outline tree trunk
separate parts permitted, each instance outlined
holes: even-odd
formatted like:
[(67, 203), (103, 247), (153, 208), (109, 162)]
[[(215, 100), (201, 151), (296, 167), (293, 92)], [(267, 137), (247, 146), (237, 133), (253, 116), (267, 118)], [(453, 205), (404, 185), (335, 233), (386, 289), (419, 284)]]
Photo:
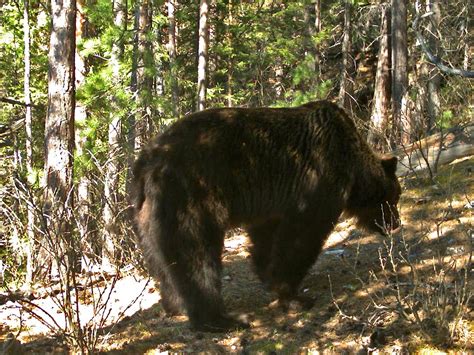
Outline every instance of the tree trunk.
[(150, 103), (151, 99), (153, 78), (149, 73), (153, 66), (152, 45), (148, 35), (152, 28), (152, 8), (150, 0), (141, 0), (139, 5), (138, 18), (138, 26), (137, 30), (138, 36), (138, 64), (136, 69), (137, 89), (135, 93), (139, 106), (137, 111), (139, 115), (136, 124), (135, 149), (139, 149), (146, 141), (149, 135), (151, 128), (151, 115)]
[[(136, 124), (137, 109), (133, 109), (130, 113), (127, 118), (128, 129), (127, 136), (127, 166), (126, 189), (126, 195), (131, 197), (132, 186), (131, 188), (132, 176), (132, 168), (135, 157)], [(130, 90), (132, 94), (132, 101), (137, 103), (138, 88), (137, 84), (138, 66), (138, 58), (139, 54), (138, 49), (138, 36), (139, 14), (139, 5), (136, 1), (134, 11), (134, 32), (132, 56), (130, 84)]]
[(147, 34), (151, 29), (151, 22), (152, 14), (149, 0), (142, 0), (137, 2), (135, 6), (134, 27), (134, 33), (135, 31), (132, 59), (131, 80), (130, 89), (132, 93), (132, 100), (137, 103), (137, 109), (128, 116), (128, 123), (129, 127), (127, 141), (128, 139), (127, 173), (126, 192), (130, 196), (131, 188), (131, 180), (132, 174), (131, 169), (135, 157), (135, 153), (145, 142), (150, 129), (150, 122), (148, 102), (151, 97), (152, 87), (152, 79), (147, 73), (145, 69), (150, 67), (152, 59), (151, 44), (147, 38)]
[(391, 62), (390, 43), (390, 6), (381, 5), (381, 28), (377, 66), (374, 91), (373, 105), (371, 115), (371, 126), (368, 137), (368, 140), (372, 145), (382, 149), (387, 148), (388, 150), (386, 131), (388, 127), (390, 118), (391, 77), (390, 66)]
[[(311, 62), (308, 61), (308, 65), (310, 69), (313, 73), (316, 73), (317, 68), (316, 64), (317, 48), (313, 41), (316, 34), (315, 22), (312, 21), (312, 18), (314, 7), (307, 4), (304, 8), (304, 21), (306, 25), (305, 40), (305, 56), (311, 56)], [(313, 88), (316, 84), (317, 79), (315, 74), (313, 74), (310, 79), (308, 84), (309, 88), (303, 88), (306, 90)], [(281, 66), (278, 60), (277, 65), (277, 70)], [(277, 99), (281, 95), (281, 91), (279, 94), (277, 91)], [(281, 76), (283, 75), (283, 70), (281, 70)], [(276, 76), (278, 78), (278, 72)], [(280, 85), (281, 83), (281, 78), (280, 79)]]
[(74, 67), (75, 45), (75, 29), (76, 7), (75, 0), (51, 0), (52, 25), (48, 61), (48, 106), (45, 127), (45, 185), (43, 215), (46, 226), (43, 248), (40, 258), (46, 265), (41, 270), (50, 271), (54, 260), (56, 268), (60, 269), (60, 263), (65, 263), (69, 266), (76, 262), (72, 223), (73, 193), (72, 194), (73, 180), (74, 119), (75, 101), (75, 71)]
[[(315, 29), (318, 34), (320, 33), (322, 29), (321, 8), (321, 0), (316, 0), (314, 5), (315, 7), (315, 20), (314, 25)], [(319, 45), (317, 43), (313, 45), (315, 46), (315, 65), (316, 71), (320, 76), (321, 74), (321, 58)]]
[[(441, 81), (441, 76), (437, 67), (433, 65), (430, 65), (431, 69), (428, 80), (427, 95), (427, 113), (428, 115), (426, 124), (427, 126), (427, 135), (431, 134), (436, 125), (436, 121), (439, 115), (440, 109), (440, 100), (439, 93)], [(427, 10), (433, 13), (428, 29), (429, 36), (428, 37), (428, 44), (438, 57), (442, 57), (440, 51), (437, 37), (434, 35), (439, 27), (441, 20), (441, 12), (439, 0), (427, 0)]]
[(172, 102), (173, 115), (178, 118), (179, 115), (179, 97), (177, 77), (176, 56), (177, 58), (176, 39), (176, 33), (175, 4), (175, 0), (168, 0), (168, 25), (169, 29), (168, 34), (168, 47), (170, 70), (170, 82)]
[(318, 33), (321, 32), (322, 28), (321, 13), (321, 0), (316, 0), (314, 4), (315, 8), (315, 28)]
[[(467, 72), (470, 68), (471, 56), (471, 51), (472, 43), (471, 45), (470, 40), (472, 37), (468, 34), (467, 34), (463, 37), (465, 38), (464, 50), (463, 69)], [(468, 17), (470, 16), (465, 16), (467, 17), (465, 22), (465, 26), (467, 32), (468, 31), (470, 18)]]
[[(435, 127), (436, 121), (439, 114), (439, 90), (441, 77), (437, 66), (431, 63), (422, 50), (419, 68), (413, 84), (417, 87), (415, 118), (414, 116), (412, 130), (418, 140), (425, 135), (430, 135)], [(434, 33), (437, 32), (440, 20), (440, 12), (439, 5), (436, 0), (426, 0), (425, 5), (425, 13), (431, 13), (430, 20), (427, 27), (427, 45), (432, 54), (441, 57), (439, 50), (438, 41)], [(420, 1), (415, 1), (415, 6), (418, 12), (421, 6)]]
[(208, 28), (208, 0), (200, 0), (199, 15), (199, 25), (198, 56), (198, 69), (197, 92), (197, 107), (198, 111), (205, 109), (206, 105), (207, 77), (208, 46), (209, 39)]
[(392, 66), (392, 107), (394, 134), (395, 143), (399, 141), (404, 144), (410, 142), (411, 128), (411, 123), (406, 112), (407, 102), (408, 77), (407, 72), (408, 53), (407, 48), (407, 4), (406, 0), (391, 0), (391, 28)]
[(284, 90), (283, 83), (283, 77), (284, 73), (283, 68), (282, 61), (280, 57), (276, 57), (278, 58), (275, 58), (275, 69), (274, 67), (275, 73), (275, 82), (274, 86), (275, 92), (275, 98), (280, 101), (283, 97), (283, 88)]
[[(229, 53), (227, 60), (227, 90), (226, 97), (227, 107), (233, 107), (233, 92), (232, 88), (233, 78), (233, 70), (234, 66), (233, 59), (233, 53)], [(233, 35), (231, 29), (234, 24), (233, 13), (233, 0), (229, 0), (228, 5), (227, 28), (227, 48), (233, 48)]]
[(339, 101), (340, 105), (349, 111), (352, 111), (353, 93), (352, 77), (353, 69), (351, 50), (352, 45), (351, 34), (352, 27), (351, 20), (352, 4), (350, 0), (344, 0), (344, 34), (342, 48), (342, 54), (343, 58), (342, 63), (342, 72), (339, 95)]
[[(30, 36), (29, 13), (29, 0), (23, 0), (24, 8), (23, 22), (24, 44), (24, 91), (25, 113), (25, 127), (26, 139), (25, 143), (26, 157), (26, 169), (29, 186), (31, 186), (34, 182), (33, 155), (32, 115), (30, 81), (31, 68), (30, 53)], [(33, 252), (35, 236), (34, 229), (35, 221), (34, 206), (30, 202), (27, 206), (27, 239), (26, 255), (27, 259), (26, 266), (26, 277), (25, 284), (26, 288), (30, 288), (33, 278), (34, 265), (33, 260)]]
[[(107, 160), (105, 168), (104, 195), (104, 200), (103, 219), (104, 225), (102, 249), (102, 261), (103, 269), (109, 272), (116, 256), (115, 243), (118, 239), (118, 233), (116, 221), (119, 211), (119, 203), (121, 199), (119, 192), (119, 182), (121, 149), (122, 131), (122, 117), (117, 114), (120, 110), (118, 99), (115, 95), (112, 95), (111, 100), (112, 111), (109, 117), (110, 121), (108, 129), (108, 149)], [(121, 35), (120, 40), (113, 43), (111, 52), (112, 80), (113, 86), (118, 86), (120, 82), (120, 65), (124, 48)], [(114, 3), (114, 25), (123, 32), (125, 31), (126, 21), (126, 0), (116, 0)]]
[[(81, 252), (91, 247), (88, 244), (90, 225), (90, 180), (88, 175), (84, 172), (78, 182), (76, 194), (76, 219), (81, 245)], [(85, 0), (76, 0), (77, 11), (76, 16), (76, 43), (78, 43), (85, 37), (86, 25), (85, 10), (84, 12)], [(85, 59), (79, 52), (76, 46), (75, 57), (75, 85), (76, 89), (85, 84), (86, 66)], [(79, 128), (75, 133), (75, 140), (76, 156), (80, 157), (88, 154), (86, 151), (87, 137)], [(76, 101), (74, 118), (79, 127), (84, 127), (87, 123), (87, 111), (85, 106), (82, 102)]]

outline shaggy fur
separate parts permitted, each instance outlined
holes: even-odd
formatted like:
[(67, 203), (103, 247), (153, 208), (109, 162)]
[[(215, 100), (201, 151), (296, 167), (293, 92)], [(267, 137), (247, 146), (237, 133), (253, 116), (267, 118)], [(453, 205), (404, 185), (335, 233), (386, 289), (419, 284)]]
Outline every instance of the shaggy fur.
[(186, 311), (194, 328), (207, 331), (222, 331), (247, 325), (227, 316), (221, 294), (221, 257), (225, 230), (237, 226), (246, 227), (253, 245), (252, 256), (257, 275), (274, 290), (282, 301), (295, 299), (301, 281), (318, 256), (325, 241), (343, 211), (357, 217), (360, 225), (371, 230), (381, 231), (398, 226), (397, 205), (401, 189), (395, 175), (397, 158), (382, 158), (375, 155), (357, 131), (353, 121), (335, 104), (320, 100), (295, 108), (233, 108), (211, 109), (192, 114), (177, 122), (143, 149), (134, 166), (134, 203), (141, 244), (151, 274), (160, 281), (163, 307), (170, 314)]

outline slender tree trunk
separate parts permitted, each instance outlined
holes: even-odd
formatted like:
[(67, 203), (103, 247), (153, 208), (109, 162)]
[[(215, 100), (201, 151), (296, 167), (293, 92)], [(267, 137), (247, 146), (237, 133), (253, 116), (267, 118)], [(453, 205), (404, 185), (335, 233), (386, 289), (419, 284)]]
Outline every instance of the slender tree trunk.
[(392, 33), (391, 37), (392, 57), (392, 104), (393, 124), (395, 131), (395, 140), (401, 140), (402, 144), (410, 142), (411, 126), (407, 113), (407, 95), (408, 85), (407, 64), (408, 60), (407, 41), (407, 0), (391, 0), (391, 29)]
[[(430, 65), (431, 69), (428, 82), (427, 93), (428, 94), (427, 101), (427, 111), (428, 115), (427, 120), (427, 133), (431, 134), (435, 126), (440, 110), (440, 100), (439, 93), (441, 81), (441, 76), (437, 66)], [(437, 37), (434, 35), (439, 27), (441, 20), (441, 12), (439, 0), (427, 0), (427, 10), (433, 13), (432, 18), (428, 27), (429, 31), (428, 43), (431, 49), (440, 57), (442, 57), (440, 51)]]
[(472, 36), (469, 31), (469, 26), (471, 19), (470, 15), (469, 17), (470, 12), (466, 10), (466, 15), (464, 27), (465, 29), (464, 42), (465, 42), (464, 47), (463, 69), (467, 72), (470, 68), (470, 64), (472, 56), (472, 54), (474, 54), (472, 43)]
[(315, 25), (316, 31), (320, 32), (322, 30), (321, 11), (321, 0), (316, 0), (314, 4), (315, 8)]
[[(306, 5), (304, 8), (304, 21), (306, 25), (305, 41), (305, 45), (306, 49), (305, 54), (306, 56), (310, 55), (312, 59), (309, 65), (312, 72), (316, 73), (317, 69), (316, 61), (317, 53), (317, 46), (315, 45), (313, 40), (317, 32), (315, 24), (316, 21), (312, 22), (312, 16), (315, 9), (312, 5)], [(309, 81), (309, 90), (315, 86), (317, 81), (316, 75), (312, 75), (311, 79)]]
[(352, 76), (353, 68), (352, 70), (353, 62), (351, 52), (352, 43), (351, 34), (352, 27), (351, 20), (352, 4), (350, 0), (344, 0), (344, 34), (342, 48), (342, 54), (343, 58), (342, 63), (342, 72), (339, 95), (339, 102), (341, 106), (350, 111), (352, 106), (353, 94)]
[(148, 101), (151, 97), (152, 87), (152, 78), (146, 73), (146, 68), (151, 68), (152, 57), (151, 48), (151, 44), (147, 38), (147, 34), (151, 29), (151, 20), (152, 16), (150, 0), (142, 0), (137, 2), (135, 6), (134, 25), (134, 33), (135, 31), (132, 59), (131, 80), (130, 89), (132, 93), (132, 100), (137, 103), (137, 109), (128, 116), (128, 123), (129, 127), (127, 141), (128, 139), (127, 175), (126, 190), (128, 195), (130, 195), (131, 189), (131, 180), (132, 174), (131, 169), (135, 157), (135, 153), (145, 142), (150, 129), (150, 122)]
[(275, 58), (275, 82), (274, 86), (275, 92), (275, 98), (280, 101), (283, 97), (283, 74), (284, 76), (282, 61), (280, 57)]
[[(75, 0), (51, 0), (52, 24), (48, 61), (48, 107), (45, 125), (45, 186), (43, 211), (47, 235), (41, 259), (46, 265), (43, 271), (50, 271), (53, 257), (56, 264), (65, 263), (70, 267), (76, 262), (72, 223), (73, 193), (72, 194), (73, 180), (74, 119), (75, 101), (75, 84), (74, 73), (76, 4)], [(65, 255), (51, 255), (52, 247)]]
[(209, 41), (208, 24), (208, 12), (209, 8), (208, 4), (208, 0), (200, 0), (199, 15), (199, 31), (198, 54), (198, 69), (197, 92), (197, 107), (198, 111), (205, 109), (206, 105), (207, 77), (208, 46)]
[[(152, 97), (157, 98), (165, 98), (165, 70), (163, 58), (159, 53), (161, 51), (157, 51), (158, 55), (153, 52), (154, 58), (153, 58), (155, 69), (155, 74), (152, 80)], [(152, 121), (157, 125), (156, 130), (161, 131), (165, 128), (164, 121), (165, 111), (163, 105), (152, 105), (152, 115), (151, 113)], [(152, 42), (158, 44), (158, 46), (162, 46), (163, 40), (163, 33), (162, 29), (157, 25), (153, 30), (155, 40)], [(173, 109), (172, 107), (173, 114), (176, 109), (172, 103)], [(169, 74), (171, 71), (169, 68)]]
[(152, 29), (152, 8), (150, 0), (141, 0), (138, 13), (138, 48), (138, 64), (136, 70), (137, 88), (136, 95), (139, 104), (138, 111), (139, 116), (136, 123), (135, 149), (139, 149), (146, 141), (149, 135), (151, 128), (151, 111), (150, 104), (152, 92), (153, 77), (149, 74), (153, 66), (152, 44), (148, 36)]
[[(436, 121), (439, 114), (440, 101), (439, 96), (439, 90), (441, 77), (438, 68), (433, 64), (426, 60), (426, 58), (422, 58), (418, 71), (413, 84), (417, 87), (416, 105), (415, 116), (412, 121), (412, 132), (417, 136), (413, 138), (419, 139), (426, 134), (430, 135), (435, 127)], [(435, 33), (437, 32), (441, 17), (439, 5), (437, 0), (424, 0), (425, 12), (431, 14), (427, 28), (427, 44), (431, 52), (438, 57), (442, 57)], [(414, 3), (418, 12), (422, 6), (419, 0)], [(420, 56), (424, 57), (424, 52), (421, 52)]]
[(380, 148), (384, 148), (387, 137), (385, 135), (389, 124), (390, 114), (391, 80), (390, 63), (391, 65), (390, 40), (390, 6), (385, 6), (385, 4), (381, 4), (381, 28), (376, 76), (375, 81), (373, 105), (371, 115), (371, 128), (368, 136), (368, 140), (371, 144)]
[[(76, 219), (80, 240), (82, 245), (81, 250), (83, 251), (90, 247), (88, 244), (90, 224), (90, 180), (88, 175), (84, 173), (78, 181), (76, 193)], [(85, 8), (85, 0), (76, 0), (77, 11), (76, 14), (76, 44), (81, 42), (85, 36), (86, 27)], [(79, 52), (76, 45), (75, 58), (75, 85), (76, 89), (85, 84), (86, 66), (85, 59)], [(86, 152), (87, 136), (79, 128), (75, 133), (75, 140), (76, 156), (80, 157), (89, 154)], [(85, 105), (81, 102), (75, 101), (75, 109), (74, 118), (79, 127), (85, 126), (87, 122), (87, 118), (88, 114)]]
[[(127, 118), (128, 129), (127, 136), (127, 167), (126, 190), (126, 195), (130, 197), (132, 189), (131, 185), (132, 179), (132, 168), (135, 157), (136, 124), (137, 109), (132, 110)], [(138, 102), (138, 86), (137, 82), (138, 70), (138, 58), (139, 54), (138, 49), (138, 36), (139, 14), (139, 5), (136, 1), (134, 11), (134, 34), (132, 56), (130, 84), (130, 90), (132, 94), (132, 102)]]
[[(233, 53), (230, 53), (227, 59), (227, 90), (226, 97), (227, 107), (233, 107), (233, 92), (232, 88), (233, 78)], [(227, 46), (233, 51), (233, 36), (231, 28), (232, 28), (234, 24), (233, 13), (233, 0), (229, 0), (228, 6), (227, 27)]]
[[(32, 123), (31, 93), (30, 86), (31, 65), (30, 56), (30, 36), (29, 13), (29, 0), (23, 0), (24, 7), (23, 22), (24, 46), (24, 91), (25, 113), (25, 126), (26, 140), (25, 144), (26, 156), (26, 168), (29, 186), (34, 183), (33, 179), (34, 175), (33, 164), (33, 146)], [(33, 278), (34, 265), (33, 260), (33, 252), (35, 236), (34, 230), (35, 220), (34, 207), (32, 204), (28, 204), (27, 209), (27, 236), (28, 240), (26, 250), (27, 263), (26, 264), (26, 277), (25, 284), (26, 288), (30, 288)]]
[[(317, 33), (320, 33), (322, 29), (321, 8), (321, 0), (316, 0), (314, 4), (315, 8), (315, 21), (314, 26)], [(315, 48), (315, 65), (316, 71), (320, 76), (321, 74), (321, 60), (320, 49), (318, 44), (314, 44)]]
[(168, 48), (170, 68), (170, 82), (172, 102), (173, 116), (178, 117), (179, 115), (179, 96), (177, 76), (176, 57), (177, 59), (176, 36), (176, 25), (175, 10), (176, 6), (175, 4), (175, 0), (168, 0), (168, 25), (169, 29), (168, 34)]
[[(471, 7), (467, 7), (467, 11), (465, 11), (464, 28), (463, 40), (464, 44), (464, 53), (463, 64), (462, 66), (465, 71), (469, 71), (471, 66), (470, 67), (471, 60), (474, 55), (474, 47), (472, 44), (472, 29), (471, 25), (472, 17), (472, 2)], [(466, 4), (469, 4), (469, 1), (466, 1)], [(471, 11), (468, 10), (471, 9)]]
[[(121, 168), (120, 160), (121, 154), (122, 126), (122, 117), (117, 114), (120, 110), (117, 96), (113, 95), (111, 96), (112, 111), (109, 117), (110, 121), (108, 129), (108, 151), (105, 169), (104, 194), (104, 201), (103, 218), (104, 226), (102, 250), (102, 261), (103, 269), (109, 272), (117, 253), (116, 252), (115, 243), (118, 239), (118, 233), (116, 221), (119, 213), (119, 205), (121, 198), (119, 192), (119, 176)], [(118, 87), (120, 82), (120, 65), (124, 48), (121, 35), (120, 40), (113, 43), (111, 52), (112, 80), (114, 87)], [(114, 26), (124, 32), (126, 24), (126, 0), (116, 0), (114, 3)]]

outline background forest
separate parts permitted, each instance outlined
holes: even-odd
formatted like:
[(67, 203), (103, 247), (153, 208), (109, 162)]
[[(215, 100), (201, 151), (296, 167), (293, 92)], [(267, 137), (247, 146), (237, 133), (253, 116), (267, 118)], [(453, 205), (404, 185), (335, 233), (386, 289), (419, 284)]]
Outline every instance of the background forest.
[[(234, 106), (294, 106), (318, 99), (334, 100), (352, 114), (362, 132), (377, 150), (405, 152), (413, 148), (413, 143), (429, 136), (472, 125), (473, 110), (472, 33), (472, 3), (468, 0), (402, 0), (382, 1), (358, 0), (238, 1), (232, 0), (170, 1), (148, 0), (0, 0), (0, 277), (4, 291), (35, 290), (35, 285), (56, 283), (65, 296), (62, 305), (67, 321), (62, 328), (69, 343), (83, 351), (95, 349), (99, 333), (85, 333), (75, 309), (65, 309), (80, 296), (69, 286), (90, 282), (97, 270), (117, 275), (127, 264), (139, 269), (140, 259), (135, 246), (129, 208), (130, 168), (136, 153), (149, 138), (188, 113), (211, 107)], [(433, 181), (437, 172), (429, 167), (429, 178)]]

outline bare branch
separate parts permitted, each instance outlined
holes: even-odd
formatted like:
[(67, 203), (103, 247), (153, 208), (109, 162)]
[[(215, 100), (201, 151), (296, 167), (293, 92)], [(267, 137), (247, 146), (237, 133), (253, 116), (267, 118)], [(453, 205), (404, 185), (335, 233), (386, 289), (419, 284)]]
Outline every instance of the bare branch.
[(413, 22), (413, 29), (416, 35), (416, 37), (421, 46), (421, 47), (427, 58), (430, 62), (438, 67), (438, 69), (447, 74), (452, 75), (456, 75), (468, 78), (474, 78), (474, 71), (470, 71), (457, 68), (453, 68), (446, 65), (443, 62), (440, 58), (432, 53), (425, 39), (421, 33), (419, 29), (419, 22), (420, 18), (430, 16), (432, 15), (432, 12), (424, 14), (422, 17), (419, 13), (418, 10)]
[(41, 107), (35, 104), (27, 104), (21, 101), (13, 99), (2, 97), (0, 97), (0, 102), (3, 102), (8, 103), (14, 105), (18, 105), (26, 107), (30, 106), (31, 107), (37, 108)]

